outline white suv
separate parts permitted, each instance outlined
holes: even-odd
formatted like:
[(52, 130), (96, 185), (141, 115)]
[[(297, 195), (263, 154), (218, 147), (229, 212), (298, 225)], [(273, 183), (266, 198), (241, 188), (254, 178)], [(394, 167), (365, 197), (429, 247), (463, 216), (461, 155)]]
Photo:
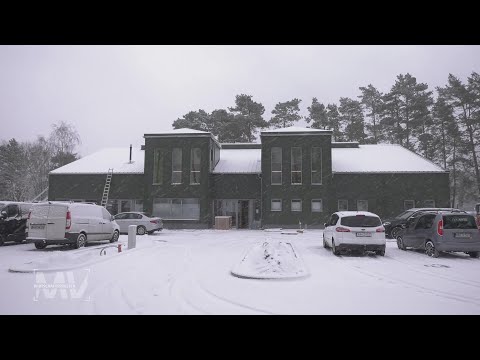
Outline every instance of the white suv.
[(325, 227), (323, 235), (323, 246), (326, 248), (331, 247), (334, 255), (339, 255), (341, 251), (346, 250), (374, 251), (379, 255), (384, 256), (386, 244), (385, 235), (385, 230), (378, 215), (370, 212), (360, 211), (340, 211), (332, 214), (328, 223), (323, 224)]
[(118, 241), (120, 228), (113, 217), (105, 208), (95, 204), (79, 203), (70, 203), (50, 202), (48, 203), (41, 203), (33, 205), (29, 214), (27, 242), (34, 242), (37, 249), (42, 249), (51, 244), (71, 244), (75, 248), (83, 247), (87, 241), (96, 240), (108, 240), (112, 242)]

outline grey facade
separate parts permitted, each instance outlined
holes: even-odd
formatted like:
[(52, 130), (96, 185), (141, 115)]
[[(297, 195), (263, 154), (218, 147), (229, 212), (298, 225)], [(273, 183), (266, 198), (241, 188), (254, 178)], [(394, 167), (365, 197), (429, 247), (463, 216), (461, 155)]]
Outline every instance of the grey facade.
[[(114, 213), (131, 210), (141, 210), (163, 217), (165, 228), (212, 228), (216, 214), (232, 216), (234, 226), (240, 228), (283, 227), (298, 227), (321, 228), (329, 215), (343, 206), (350, 210), (367, 209), (385, 218), (396, 215), (412, 204), (416, 206), (435, 206), (448, 207), (450, 198), (448, 172), (442, 170), (429, 172), (417, 171), (405, 172), (397, 171), (373, 173), (366, 172), (350, 173), (334, 172), (332, 164), (332, 148), (359, 148), (357, 143), (331, 143), (331, 131), (307, 129), (301, 131), (297, 130), (289, 132), (284, 130), (261, 132), (261, 144), (219, 144), (210, 133), (181, 131), (162, 134), (145, 134), (143, 174), (113, 174), (109, 197), (109, 210)], [(50, 173), (49, 200), (79, 200), (100, 202), (105, 182), (106, 174)], [(235, 162), (242, 162), (243, 152), (248, 149), (251, 153), (258, 152), (258, 169), (253, 166), (236, 168)], [(232, 159), (224, 172), (217, 172), (226, 151), (238, 151), (239, 156)]]

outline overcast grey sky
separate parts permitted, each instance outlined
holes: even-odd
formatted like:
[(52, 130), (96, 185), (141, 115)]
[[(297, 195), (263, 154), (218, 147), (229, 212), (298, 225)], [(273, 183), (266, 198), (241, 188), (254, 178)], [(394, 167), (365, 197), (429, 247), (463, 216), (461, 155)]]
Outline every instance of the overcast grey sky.
[(358, 88), (371, 83), (383, 92), (390, 90), (398, 74), (410, 72), (420, 82), (426, 82), (432, 90), (437, 86), (445, 85), (449, 72), (464, 80), (474, 71), (480, 72), (480, 46), (257, 46), (0, 46), (0, 141), (15, 138), (20, 141), (33, 140), (39, 135), (48, 135), (52, 124), (61, 120), (74, 124), (83, 142), (78, 152), (84, 156), (105, 147), (137, 145), (143, 144), (143, 133), (170, 130), (173, 121), (192, 110), (203, 109), (207, 111), (233, 106), (235, 95), (243, 93), (253, 95), (253, 99), (266, 107), (265, 118), (269, 119), (273, 108), (277, 102), (290, 100), (296, 97), (302, 100), (301, 111), (304, 116), (314, 96), (324, 103), (338, 102), (340, 96), (356, 98), (359, 94)]

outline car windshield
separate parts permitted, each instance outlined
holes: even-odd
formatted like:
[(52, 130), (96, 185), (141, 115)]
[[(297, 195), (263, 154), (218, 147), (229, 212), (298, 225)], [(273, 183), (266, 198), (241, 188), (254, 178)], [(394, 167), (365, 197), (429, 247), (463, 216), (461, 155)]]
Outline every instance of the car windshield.
[(357, 215), (355, 216), (351, 216), (343, 217), (341, 220), (341, 225), (347, 226), (350, 227), (376, 227), (381, 225), (381, 220), (377, 217), (361, 215)]
[(406, 211), (400, 214), (401, 215), (396, 216), (396, 219), (400, 219), (404, 220), (406, 219), (414, 213), (414, 211)]
[(446, 229), (477, 229), (477, 227), (474, 216), (469, 215), (447, 215), (443, 216), (443, 228)]

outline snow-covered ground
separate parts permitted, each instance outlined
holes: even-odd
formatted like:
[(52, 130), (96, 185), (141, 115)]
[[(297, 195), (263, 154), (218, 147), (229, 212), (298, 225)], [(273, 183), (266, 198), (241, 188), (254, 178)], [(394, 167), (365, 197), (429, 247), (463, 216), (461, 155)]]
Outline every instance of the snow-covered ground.
[[(216, 231), (212, 230), (166, 230), (155, 235), (137, 236), (137, 249), (126, 251), (127, 236), (120, 236), (120, 243), (124, 244), (122, 253), (118, 253), (116, 248), (107, 248), (105, 255), (100, 256), (101, 249), (111, 244), (94, 244), (78, 250), (71, 250), (64, 247), (48, 247), (44, 250), (36, 250), (33, 244), (7, 245), (0, 248), (0, 314), (480, 314), (480, 259), (473, 259), (464, 254), (444, 254), (439, 258), (433, 259), (420, 252), (399, 250), (394, 241), (387, 241), (386, 257), (371, 255), (345, 255), (337, 257), (322, 247), (322, 230), (309, 230), (295, 236), (274, 232), (247, 230)], [(251, 250), (263, 245), (266, 241), (276, 248), (280, 242), (291, 243), (310, 276), (281, 279), (253, 279), (234, 276), (232, 272)], [(71, 288), (58, 289), (62, 284), (75, 285), (75, 291), (70, 292)], [(42, 268), (41, 272), (12, 272), (8, 269), (27, 271)], [(276, 253), (288, 260), (288, 251)], [(57, 288), (56, 292), (49, 288), (55, 281)]]

